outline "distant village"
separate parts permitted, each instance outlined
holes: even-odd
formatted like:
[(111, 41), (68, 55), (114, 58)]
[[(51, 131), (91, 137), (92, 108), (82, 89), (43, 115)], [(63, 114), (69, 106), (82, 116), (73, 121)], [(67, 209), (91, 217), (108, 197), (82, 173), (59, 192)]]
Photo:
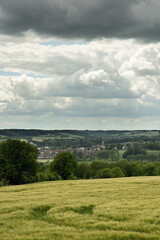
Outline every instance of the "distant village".
[[(75, 151), (82, 152), (85, 157), (89, 158), (91, 154), (92, 153), (101, 150), (105, 150), (106, 148), (104, 144), (104, 140), (103, 139), (101, 145), (93, 145), (92, 147), (88, 148), (84, 147), (76, 148), (58, 149), (54, 150), (50, 147), (49, 146), (41, 147), (38, 148), (39, 153), (38, 158), (39, 159), (54, 159), (54, 158), (59, 152), (66, 151), (74, 152)], [(123, 150), (125, 150), (129, 147), (126, 145), (130, 145), (134, 143), (128, 142), (125, 143), (123, 143), (122, 151)], [(117, 150), (116, 146), (114, 149), (115, 150)]]

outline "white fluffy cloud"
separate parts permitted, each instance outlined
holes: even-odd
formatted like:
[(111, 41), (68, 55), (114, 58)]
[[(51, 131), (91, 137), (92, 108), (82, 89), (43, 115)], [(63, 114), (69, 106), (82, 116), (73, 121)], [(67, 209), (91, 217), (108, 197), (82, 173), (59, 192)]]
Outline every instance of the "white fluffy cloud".
[[(144, 117), (147, 119), (152, 118), (152, 122), (146, 121), (146, 127), (153, 128), (160, 122), (154, 123), (153, 118), (159, 119), (160, 87), (160, 69), (159, 64), (160, 52), (159, 54), (160, 44), (141, 44), (131, 40), (102, 40), (83, 43), (65, 43), (57, 44), (56, 39), (48, 44), (45, 38), (41, 43), (39, 38), (35, 36), (32, 42), (32, 34), (25, 40), (16, 42), (13, 38), (6, 41), (1, 37), (2, 43), (0, 47), (1, 60), (0, 93), (0, 111), (2, 118), (6, 116), (8, 120), (7, 126), (14, 126), (14, 121), (9, 120), (13, 115), (16, 121), (24, 120), (25, 126), (45, 128), (55, 128), (54, 123), (52, 127), (49, 119), (56, 123), (57, 128), (63, 128), (63, 126), (69, 128), (84, 128), (88, 126), (84, 119), (93, 118), (96, 124), (92, 123), (93, 128), (109, 129), (116, 128), (116, 118), (118, 128), (124, 128), (124, 123), (132, 119), (134, 127), (143, 128)], [(36, 126), (33, 121), (29, 124), (28, 116), (35, 119), (39, 122)], [(112, 125), (107, 119), (115, 118)], [(83, 122), (82, 126), (78, 127), (79, 122)], [(128, 123), (130, 129), (132, 123)]]

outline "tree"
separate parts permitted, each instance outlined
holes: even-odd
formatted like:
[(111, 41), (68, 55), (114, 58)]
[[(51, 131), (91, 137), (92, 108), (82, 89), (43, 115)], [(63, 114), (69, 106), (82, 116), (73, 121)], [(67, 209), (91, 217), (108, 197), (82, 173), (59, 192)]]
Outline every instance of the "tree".
[(68, 179), (74, 179), (75, 177), (75, 172), (77, 167), (77, 163), (74, 156), (71, 152), (67, 151), (62, 152), (58, 153), (51, 164), (51, 170), (52, 172), (56, 172), (61, 178), (65, 180)]
[(98, 160), (91, 162), (90, 166), (91, 168), (91, 174), (93, 178), (97, 173), (97, 171), (102, 170), (100, 169), (108, 168), (109, 167), (109, 163), (105, 161), (101, 161)]
[(99, 169), (101, 170), (97, 171), (95, 178), (113, 178), (114, 176), (111, 170), (112, 169), (106, 168), (102, 169)]
[(4, 178), (11, 184), (21, 184), (29, 182), (32, 182), (34, 177), (35, 177), (37, 168), (37, 160), (38, 152), (37, 148), (26, 142), (18, 140), (14, 140), (8, 139), (7, 141), (0, 144), (0, 155), (1, 153), (0, 162), (1, 167), (0, 170), (0, 177), (2, 178), (6, 177)]
[(110, 153), (110, 161), (114, 162), (112, 161), (118, 161), (120, 158), (119, 151), (115, 150), (111, 150)]
[(84, 155), (81, 151), (76, 151), (76, 149), (73, 153), (77, 162), (82, 162), (87, 161), (87, 160)]
[(96, 157), (96, 158), (100, 160), (104, 160), (113, 162), (114, 161), (118, 161), (119, 159), (119, 152), (116, 150), (99, 150), (98, 152), (97, 150)]
[(146, 149), (143, 148), (143, 146), (137, 144), (133, 146), (129, 146), (128, 150), (125, 151), (123, 155), (123, 158), (126, 158), (130, 155), (139, 155), (137, 154), (147, 155), (147, 153)]
[(9, 172), (9, 166), (8, 162), (5, 158), (4, 156), (0, 155), (0, 182), (8, 181), (6, 180)]
[(123, 172), (126, 177), (130, 176), (129, 171), (129, 165), (128, 160), (124, 159), (126, 160), (121, 160), (117, 162), (115, 166), (120, 167), (120, 168)]
[(142, 170), (142, 175), (147, 176), (158, 176), (159, 174), (159, 170), (157, 166), (155, 165), (157, 164), (151, 163), (147, 163)]
[(142, 165), (141, 164), (137, 162), (132, 162), (134, 163), (130, 163), (129, 166), (129, 175), (132, 176), (141, 176), (142, 172)]
[(96, 155), (97, 159), (102, 160), (102, 159), (105, 160), (109, 160), (110, 156), (110, 152), (106, 150), (100, 150), (98, 151), (97, 151)]
[(76, 175), (79, 179), (89, 179), (91, 176), (91, 167), (89, 163), (79, 163), (77, 168)]

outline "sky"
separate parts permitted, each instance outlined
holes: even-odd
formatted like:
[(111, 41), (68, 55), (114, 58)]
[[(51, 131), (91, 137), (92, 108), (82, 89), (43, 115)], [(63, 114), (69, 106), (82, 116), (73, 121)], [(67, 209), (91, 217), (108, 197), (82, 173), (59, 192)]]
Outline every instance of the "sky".
[(160, 0), (54, 0), (0, 0), (0, 129), (16, 128), (31, 129), (65, 129), (115, 130), (160, 129), (160, 13)]

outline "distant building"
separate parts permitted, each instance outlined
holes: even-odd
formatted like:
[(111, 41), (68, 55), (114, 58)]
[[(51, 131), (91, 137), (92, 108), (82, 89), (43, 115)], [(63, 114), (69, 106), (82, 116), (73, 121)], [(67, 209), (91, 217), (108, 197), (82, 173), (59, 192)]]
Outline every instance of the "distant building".
[(103, 149), (105, 149), (104, 140), (103, 138), (102, 140), (101, 149), (105, 150)]

